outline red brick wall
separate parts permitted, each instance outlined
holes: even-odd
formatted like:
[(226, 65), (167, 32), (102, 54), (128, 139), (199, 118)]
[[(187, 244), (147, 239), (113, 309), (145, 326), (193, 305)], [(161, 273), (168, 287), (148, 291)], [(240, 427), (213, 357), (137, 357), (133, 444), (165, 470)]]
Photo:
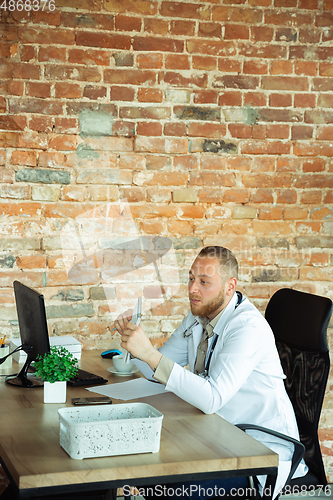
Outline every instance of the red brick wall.
[[(37, 7), (34, 1), (7, 0), (7, 11), (1, 0), (0, 77), (0, 319), (2, 331), (10, 337), (18, 334), (12, 288), (14, 278), (44, 290), (50, 313), (50, 328), (54, 334), (75, 333), (87, 349), (110, 345), (112, 314), (97, 285), (79, 286), (68, 281), (58, 236), (66, 221), (97, 206), (127, 198), (141, 233), (171, 237), (177, 250), (183, 284), (175, 299), (146, 314), (145, 326), (157, 343), (177, 325), (187, 307), (185, 282), (188, 266), (201, 245), (222, 244), (234, 250), (241, 263), (240, 288), (262, 311), (274, 291), (284, 286), (333, 297), (333, 236), (333, 111), (333, 0), (217, 0), (192, 2), (159, 0), (59, 0)], [(333, 481), (332, 460), (333, 423), (329, 387), (323, 415), (321, 435), (328, 474)]]

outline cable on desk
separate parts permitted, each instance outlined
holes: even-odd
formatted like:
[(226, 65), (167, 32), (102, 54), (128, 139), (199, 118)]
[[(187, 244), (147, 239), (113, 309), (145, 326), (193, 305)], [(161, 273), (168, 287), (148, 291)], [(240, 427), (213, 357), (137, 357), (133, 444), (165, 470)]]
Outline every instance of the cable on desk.
[[(5, 362), (7, 358), (18, 352), (22, 350), (27, 351), (29, 351), (34, 348), (30, 345), (22, 344), (24, 345), (19, 346), (12, 351), (7, 355), (1, 358), (0, 359), (0, 365)], [(8, 377), (8, 374), (0, 374), (1, 378), (3, 376)]]

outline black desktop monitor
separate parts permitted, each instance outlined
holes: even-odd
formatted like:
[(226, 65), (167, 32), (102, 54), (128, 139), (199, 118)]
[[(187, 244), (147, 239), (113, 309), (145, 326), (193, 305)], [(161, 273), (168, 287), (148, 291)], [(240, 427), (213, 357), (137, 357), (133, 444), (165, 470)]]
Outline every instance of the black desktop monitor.
[(35, 377), (26, 376), (31, 362), (35, 361), (38, 355), (42, 356), (46, 353), (50, 351), (50, 347), (46, 317), (44, 299), (43, 295), (17, 281), (13, 282), (18, 319), (21, 341), (24, 350), (27, 354), (27, 359), (22, 369), (18, 375), (6, 378), (6, 382), (12, 385), (30, 388), (43, 386), (43, 382)]

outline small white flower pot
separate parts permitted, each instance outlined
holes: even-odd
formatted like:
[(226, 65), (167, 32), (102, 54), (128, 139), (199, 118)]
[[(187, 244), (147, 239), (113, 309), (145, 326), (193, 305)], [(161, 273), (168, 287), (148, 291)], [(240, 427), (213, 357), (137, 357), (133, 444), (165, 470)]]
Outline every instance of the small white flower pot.
[(65, 403), (66, 401), (67, 385), (67, 381), (59, 381), (52, 383), (44, 381), (44, 403)]

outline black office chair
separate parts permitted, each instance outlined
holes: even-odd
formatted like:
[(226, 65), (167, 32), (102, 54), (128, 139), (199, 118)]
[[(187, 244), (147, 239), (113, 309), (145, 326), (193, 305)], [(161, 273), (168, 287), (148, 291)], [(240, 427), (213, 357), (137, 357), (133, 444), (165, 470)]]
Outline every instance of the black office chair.
[[(307, 475), (301, 478), (291, 479), (294, 471), (302, 458), (302, 449), (296, 441), (291, 472), (285, 484), (285, 492), (288, 485), (288, 491), (302, 491), (319, 487), (325, 488), (327, 482), (318, 437), (318, 426), (330, 365), (327, 338), (327, 329), (332, 313), (332, 301), (327, 298), (286, 288), (277, 291), (270, 300), (266, 308), (265, 317), (273, 331), (283, 370), (286, 376), (285, 386), (294, 409), (299, 430), (300, 440), (304, 447), (304, 459), (309, 469)], [(238, 426), (244, 430), (258, 427), (245, 424)], [(270, 434), (277, 435), (272, 430)]]
[(326, 486), (327, 482), (318, 437), (318, 425), (330, 367), (329, 352), (327, 341), (327, 329), (332, 313), (332, 301), (328, 298), (286, 288), (278, 291), (272, 296), (267, 306), (265, 316), (273, 331), (283, 370), (286, 376), (285, 386), (295, 412), (301, 440), (305, 447), (304, 459), (309, 468), (309, 473), (304, 477), (291, 480), (290, 485), (303, 485), (307, 487)]

